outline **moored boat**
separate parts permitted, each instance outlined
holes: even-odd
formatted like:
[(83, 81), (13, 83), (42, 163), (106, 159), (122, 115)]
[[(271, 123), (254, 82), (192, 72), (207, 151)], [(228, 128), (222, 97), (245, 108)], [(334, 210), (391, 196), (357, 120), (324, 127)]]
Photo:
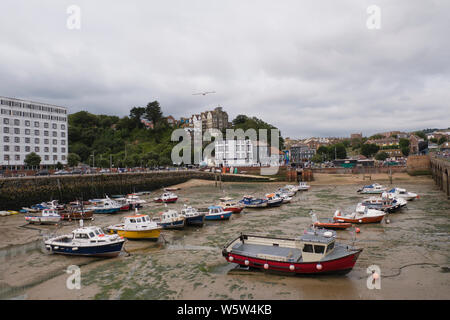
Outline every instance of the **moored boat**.
[(299, 237), (291, 238), (281, 238), (269, 236), (258, 235), (242, 234), (224, 246), (222, 254), (228, 262), (239, 264), (241, 266), (281, 272), (301, 274), (318, 274), (333, 273), (346, 274), (352, 270), (362, 249), (358, 249), (337, 243), (335, 231), (314, 228), (309, 230)]
[(180, 229), (184, 228), (185, 224), (185, 217), (179, 213), (175, 210), (169, 210), (165, 212), (161, 212), (159, 217), (153, 219), (158, 225), (164, 229)]
[(223, 207), (223, 210), (226, 211), (230, 211), (233, 213), (237, 213), (235, 214), (241, 213), (244, 208), (245, 207), (241, 204), (233, 200), (232, 198), (228, 197), (224, 197), (219, 199), (220, 201), (218, 205)]
[(329, 229), (337, 230), (341, 230), (346, 229), (352, 226), (352, 224), (348, 222), (340, 222), (335, 220), (331, 218), (326, 218), (318, 219), (316, 214), (312, 212), (310, 212), (311, 217), (312, 219), (312, 223), (314, 227)]
[(380, 194), (386, 191), (387, 188), (377, 183), (373, 183), (375, 184), (369, 185), (364, 186), (356, 191), (359, 193), (364, 194)]
[(133, 215), (124, 217), (122, 223), (114, 225), (107, 227), (106, 231), (111, 234), (118, 234), (118, 235), (128, 239), (145, 239), (157, 241), (159, 237), (161, 232), (161, 228), (156, 222), (151, 220), (148, 215), (138, 214)]
[(301, 191), (307, 191), (311, 188), (310, 187), (306, 182), (302, 181), (300, 183), (299, 181), (298, 190)]
[(53, 209), (45, 209), (40, 213), (29, 213), (25, 215), (25, 219), (28, 223), (35, 224), (56, 224), (60, 222), (61, 220), (61, 216), (58, 211), (59, 210)]
[(348, 214), (343, 214), (340, 210), (336, 210), (333, 219), (339, 222), (347, 222), (356, 224), (375, 223), (379, 223), (387, 213), (379, 210), (371, 209), (366, 207), (364, 212), (360, 212), (354, 211)]
[(115, 257), (120, 254), (125, 240), (117, 235), (107, 235), (98, 227), (90, 226), (92, 227), (83, 227), (73, 230), (71, 234), (53, 237), (44, 242), (46, 250), (50, 252), (69, 255), (90, 256)]
[(270, 193), (272, 194), (266, 194), (267, 204), (268, 207), (276, 207), (280, 206), (283, 202), (283, 198), (274, 193)]
[(181, 216), (182, 214), (185, 218), (185, 224), (188, 225), (199, 226), (203, 226), (204, 224), (205, 218), (205, 214), (204, 212), (200, 212), (196, 209), (190, 206), (185, 206), (181, 211)]
[(224, 211), (224, 209), (220, 206), (211, 206), (207, 208), (201, 208), (197, 210), (200, 212), (204, 212), (205, 214), (205, 220), (229, 220), (233, 212), (229, 211)]
[(171, 192), (164, 192), (160, 197), (154, 198), (154, 202), (161, 203), (174, 203), (178, 200), (178, 196), (175, 194)]
[(252, 197), (254, 196), (247, 195), (245, 196), (244, 196), (242, 200), (239, 201), (240, 204), (244, 205), (244, 207), (249, 208), (262, 208), (267, 207), (268, 204), (267, 199), (259, 199)]
[(108, 197), (104, 198), (106, 199), (97, 199), (89, 200), (93, 205), (85, 209), (94, 211), (94, 213), (99, 214), (111, 213), (115, 213), (119, 212), (122, 206), (120, 204), (113, 200)]
[(409, 192), (402, 188), (392, 188), (391, 190), (387, 191), (387, 193), (392, 195), (395, 197), (404, 199), (408, 201), (414, 200), (415, 199), (420, 197), (415, 193)]

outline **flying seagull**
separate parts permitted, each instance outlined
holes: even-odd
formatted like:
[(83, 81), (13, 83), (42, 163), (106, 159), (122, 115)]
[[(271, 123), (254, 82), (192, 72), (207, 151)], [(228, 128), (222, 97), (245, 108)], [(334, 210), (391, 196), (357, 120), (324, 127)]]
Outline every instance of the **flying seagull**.
[(215, 91), (211, 91), (209, 92), (205, 92), (195, 93), (192, 95), (201, 95), (205, 96), (206, 94), (217, 93)]

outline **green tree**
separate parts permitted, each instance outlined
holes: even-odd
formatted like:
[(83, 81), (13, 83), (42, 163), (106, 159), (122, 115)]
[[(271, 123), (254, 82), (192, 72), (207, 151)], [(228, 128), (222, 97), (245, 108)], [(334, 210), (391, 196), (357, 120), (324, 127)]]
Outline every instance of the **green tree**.
[(417, 131), (413, 133), (415, 134), (415, 135), (425, 140), (426, 142), (427, 138), (426, 134), (422, 131)]
[(390, 156), (385, 152), (379, 152), (375, 157), (376, 161), (377, 160), (383, 161), (385, 160)]
[(130, 119), (132, 119), (135, 123), (136, 127), (141, 128), (143, 127), (143, 123), (141, 121), (146, 112), (146, 108), (142, 107), (133, 107), (130, 111)]
[(370, 157), (371, 157), (378, 152), (380, 148), (375, 144), (363, 144), (361, 147), (361, 154), (369, 158)]
[(58, 161), (56, 165), (56, 167), (58, 170), (62, 170), (64, 167), (62, 163)]
[(152, 121), (154, 126), (156, 126), (158, 122), (159, 123), (162, 118), (163, 114), (161, 111), (160, 105), (158, 101), (148, 102), (146, 109), (145, 110), (145, 117), (148, 121)]
[(446, 142), (447, 142), (447, 137), (444, 136), (442, 137), (438, 140), (438, 144), (440, 145)]
[(405, 147), (401, 147), (401, 151), (403, 155), (407, 157), (409, 154), (410, 150), (409, 146), (403, 146)]
[(80, 156), (78, 154), (74, 153), (69, 153), (67, 158), (68, 164), (71, 167), (76, 167), (79, 163), (81, 160)]
[(34, 152), (27, 154), (24, 160), (25, 165), (29, 167), (35, 166), (39, 166), (41, 162), (41, 157), (37, 154)]
[(321, 158), (323, 158), (321, 154), (316, 153), (311, 159), (312, 162), (317, 163), (322, 163), (323, 161), (323, 159)]

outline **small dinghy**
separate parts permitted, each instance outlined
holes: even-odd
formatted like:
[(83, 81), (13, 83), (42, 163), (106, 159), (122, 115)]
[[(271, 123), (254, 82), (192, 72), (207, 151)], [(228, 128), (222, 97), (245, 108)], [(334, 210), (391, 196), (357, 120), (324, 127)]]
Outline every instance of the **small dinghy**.
[(92, 226), (88, 227), (81, 227), (75, 230), (70, 234), (54, 237), (44, 241), (46, 250), (53, 253), (82, 256), (91, 256), (114, 257), (120, 254), (125, 240), (117, 235), (106, 235), (99, 227)]
[(348, 222), (343, 222), (335, 221), (334, 219), (330, 218), (323, 218), (319, 220), (316, 215), (316, 214), (311, 211), (309, 214), (311, 215), (313, 226), (320, 228), (339, 230), (341, 230), (346, 229), (352, 226), (352, 224)]
[(244, 205), (244, 207), (249, 208), (263, 208), (268, 206), (268, 204), (267, 199), (259, 199), (252, 197), (254, 196), (246, 195), (248, 196), (244, 196), (242, 200), (239, 201), (240, 204)]
[(377, 183), (373, 183), (375, 184), (365, 186), (357, 190), (358, 193), (365, 194), (380, 194), (386, 191), (387, 188)]
[(43, 209), (41, 213), (35, 214), (37, 213), (30, 213), (26, 215), (25, 214), (25, 219), (28, 223), (33, 224), (56, 224), (60, 222), (61, 220), (61, 216), (58, 211), (59, 210), (53, 209)]
[(161, 197), (154, 198), (154, 202), (161, 203), (174, 203), (178, 200), (178, 196), (176, 194), (169, 192), (165, 192), (167, 193), (163, 193)]
[(361, 212), (363, 212), (366, 206), (370, 209), (374, 209), (390, 213), (399, 210), (402, 206), (404, 201), (406, 204), (406, 200), (398, 201), (397, 199), (393, 198), (384, 197), (382, 196), (386, 193), (383, 193), (381, 197), (372, 197), (365, 199), (360, 203), (358, 203), (356, 211)]
[(112, 225), (107, 227), (106, 231), (111, 234), (117, 234), (128, 239), (146, 239), (156, 241), (160, 237), (161, 227), (157, 225), (157, 223), (151, 220), (148, 215), (139, 214), (135, 213), (137, 214), (131, 216), (127, 216), (123, 218), (123, 222), (120, 224)]
[(411, 201), (420, 197), (415, 193), (409, 192), (402, 188), (394, 188), (386, 192), (390, 194), (391, 194), (395, 197), (404, 199), (408, 201)]
[(283, 193), (276, 193), (276, 195), (282, 199), (282, 203), (284, 204), (286, 203), (290, 203), (293, 198), (293, 197)]
[(363, 212), (359, 212), (355, 211), (351, 213), (347, 214), (342, 214), (340, 210), (336, 210), (333, 219), (339, 222), (346, 222), (358, 224), (373, 223), (380, 223), (383, 218), (387, 213), (379, 210), (371, 209), (366, 207)]
[(294, 196), (299, 190), (299, 185), (286, 185), (284, 188), (289, 190), (290, 191), (294, 193)]
[(286, 273), (305, 274), (325, 274), (330, 273), (345, 274), (351, 271), (355, 264), (362, 250), (345, 245), (336, 243), (336, 232), (330, 230), (313, 228), (308, 230), (301, 236), (293, 238), (281, 238), (269, 236), (258, 235), (242, 234), (224, 246), (222, 254), (228, 262), (238, 264), (243, 267), (261, 269)]
[(185, 216), (182, 215), (175, 210), (168, 210), (168, 211), (160, 213), (160, 217), (152, 219), (158, 224), (158, 225), (164, 229), (183, 229), (185, 225)]

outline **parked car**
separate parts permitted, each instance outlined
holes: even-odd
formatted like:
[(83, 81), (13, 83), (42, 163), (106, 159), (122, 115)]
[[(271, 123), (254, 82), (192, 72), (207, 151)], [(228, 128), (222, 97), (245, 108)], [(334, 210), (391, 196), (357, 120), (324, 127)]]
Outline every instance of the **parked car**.
[(73, 174), (82, 174), (83, 173), (80, 169), (76, 169), (71, 172)]
[(36, 176), (46, 176), (50, 175), (49, 171), (47, 170), (42, 170), (38, 171), (35, 175)]
[(108, 169), (103, 169), (98, 172), (100, 173), (108, 173), (111, 171)]
[(67, 175), (71, 173), (65, 170), (60, 170), (58, 171), (57, 171), (53, 174), (56, 175)]

